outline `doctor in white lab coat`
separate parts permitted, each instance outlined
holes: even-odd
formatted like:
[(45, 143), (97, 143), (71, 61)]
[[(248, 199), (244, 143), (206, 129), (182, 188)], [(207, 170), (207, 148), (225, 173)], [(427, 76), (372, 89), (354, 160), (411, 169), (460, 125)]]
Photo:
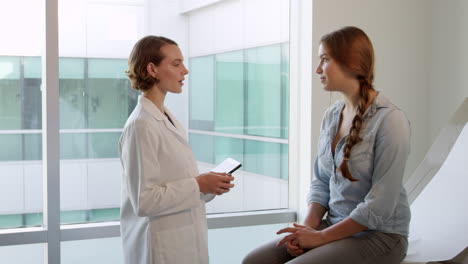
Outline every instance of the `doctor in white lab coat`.
[(136, 43), (129, 57), (129, 68), (127, 73), (133, 88), (141, 91), (137, 105), (127, 120), (119, 143), (120, 157), (123, 168), (121, 206), (121, 232), (125, 264), (172, 264), (197, 263), (204, 264), (209, 262), (208, 254), (207, 227), (205, 211), (205, 202), (211, 200), (216, 194), (221, 195), (234, 186), (231, 182), (234, 178), (230, 175), (214, 173), (206, 173), (199, 175), (196, 162), (187, 140), (186, 133), (181, 125), (163, 104), (166, 92), (181, 93), (184, 77), (188, 72), (183, 63), (182, 53), (175, 42), (167, 38), (155, 36), (146, 36)]

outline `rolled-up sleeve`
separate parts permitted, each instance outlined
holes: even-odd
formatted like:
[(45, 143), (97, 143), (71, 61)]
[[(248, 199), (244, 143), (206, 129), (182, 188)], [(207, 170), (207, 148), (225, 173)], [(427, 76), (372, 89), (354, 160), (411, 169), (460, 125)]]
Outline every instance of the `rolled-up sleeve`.
[(329, 177), (320, 172), (319, 165), (319, 161), (317, 157), (314, 164), (314, 173), (315, 177), (312, 179), (307, 199), (308, 204), (314, 203), (318, 203), (328, 209), (329, 207), (328, 203), (330, 198), (329, 183)]
[(370, 190), (363, 201), (351, 212), (350, 217), (360, 224), (372, 229), (379, 229), (384, 223), (388, 219), (392, 217), (401, 196), (403, 176), (410, 149), (410, 129), (409, 124), (403, 112), (399, 110), (394, 110), (385, 116), (377, 132), (375, 140), (375, 145), (374, 168), (372, 176), (372, 185)]
[(314, 174), (312, 177), (310, 186), (309, 191), (307, 195), (307, 204), (317, 203), (328, 209), (329, 207), (330, 193), (330, 189), (329, 185), (330, 177), (323, 172), (323, 168), (321, 168), (320, 161), (320, 153), (324, 153), (324, 149), (327, 145), (326, 128), (333, 119), (332, 113), (335, 105), (328, 109), (324, 114), (322, 120), (320, 130), (320, 136), (318, 140), (318, 155), (315, 160), (314, 165)]

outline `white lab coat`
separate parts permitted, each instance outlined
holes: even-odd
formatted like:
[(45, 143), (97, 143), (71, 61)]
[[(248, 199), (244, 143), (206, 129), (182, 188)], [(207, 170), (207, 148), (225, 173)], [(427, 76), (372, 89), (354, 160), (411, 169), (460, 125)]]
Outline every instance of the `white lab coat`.
[(197, 164), (186, 137), (185, 131), (173, 115), (166, 110), (174, 125), (167, 118), (152, 102), (141, 95), (136, 106), (126, 123), (119, 144), (121, 161), (123, 168), (121, 206), (121, 235), (123, 243), (124, 263), (129, 264), (182, 264), (186, 263), (195, 264), (205, 264), (209, 262), (208, 255), (207, 228), (205, 206), (205, 201), (212, 199), (215, 195), (206, 195), (200, 192), (195, 178), (198, 174)]

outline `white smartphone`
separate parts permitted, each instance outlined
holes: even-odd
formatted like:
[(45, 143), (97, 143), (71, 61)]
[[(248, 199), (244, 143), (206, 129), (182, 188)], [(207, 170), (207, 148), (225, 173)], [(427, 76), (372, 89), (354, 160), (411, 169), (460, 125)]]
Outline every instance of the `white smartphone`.
[(243, 165), (239, 162), (231, 158), (228, 158), (226, 159), (213, 169), (211, 170), (212, 172), (221, 173), (226, 173), (230, 174), (234, 172), (242, 166)]

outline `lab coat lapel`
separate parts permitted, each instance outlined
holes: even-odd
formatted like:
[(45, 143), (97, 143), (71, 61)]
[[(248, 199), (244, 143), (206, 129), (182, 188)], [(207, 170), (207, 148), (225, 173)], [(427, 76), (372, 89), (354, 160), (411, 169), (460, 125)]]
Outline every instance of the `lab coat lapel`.
[(165, 111), (169, 116), (174, 123), (174, 125), (170, 122), (166, 116), (148, 99), (140, 95), (139, 98), (139, 102), (145, 110), (153, 116), (157, 120), (164, 123), (166, 128), (172, 133), (185, 145), (189, 146), (185, 133), (185, 131), (180, 123), (176, 119), (168, 109), (164, 106)]
[(170, 118), (174, 124), (171, 123), (167, 117), (165, 117), (164, 122), (167, 128), (174, 133), (179, 137), (180, 137), (185, 144), (188, 145), (188, 144), (185, 131), (181, 124), (178, 121), (166, 107), (164, 107), (165, 109), (165, 111)]

